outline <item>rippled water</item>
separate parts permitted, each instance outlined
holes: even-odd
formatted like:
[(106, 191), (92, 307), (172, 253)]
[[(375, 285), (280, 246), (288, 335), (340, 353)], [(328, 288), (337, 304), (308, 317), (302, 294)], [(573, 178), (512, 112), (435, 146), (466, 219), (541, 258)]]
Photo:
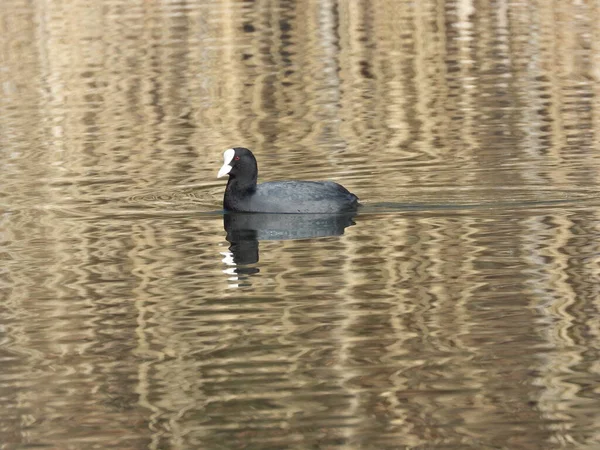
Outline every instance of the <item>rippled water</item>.
[[(157, 1), (4, 0), (0, 12), (0, 448), (118, 449), (519, 449), (600, 449), (600, 44), (600, 9), (596, 2), (448, 1)], [(357, 194), (365, 206), (355, 216), (224, 215), (221, 210), (224, 182), (215, 178), (224, 150), (236, 144), (252, 148), (259, 159), (261, 179), (333, 179)]]

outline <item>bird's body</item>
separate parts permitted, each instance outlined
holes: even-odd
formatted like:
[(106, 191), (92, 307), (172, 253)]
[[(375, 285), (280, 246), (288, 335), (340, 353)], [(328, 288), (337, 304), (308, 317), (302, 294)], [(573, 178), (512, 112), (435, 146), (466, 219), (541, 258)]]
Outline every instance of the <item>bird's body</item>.
[(224, 164), (219, 172), (219, 176), (229, 175), (229, 180), (225, 192), (223, 205), (225, 210), (241, 212), (296, 213), (336, 213), (354, 211), (359, 206), (358, 197), (339, 184), (329, 181), (276, 181), (257, 184), (258, 169), (255, 157), (247, 148), (235, 148), (224, 151)]

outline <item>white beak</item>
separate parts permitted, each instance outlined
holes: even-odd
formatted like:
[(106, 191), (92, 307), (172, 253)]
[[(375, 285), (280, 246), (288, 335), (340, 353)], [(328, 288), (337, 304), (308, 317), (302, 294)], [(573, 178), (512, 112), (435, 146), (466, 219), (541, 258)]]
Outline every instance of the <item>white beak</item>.
[(229, 164), (224, 164), (220, 169), (218, 173), (217, 178), (220, 178), (226, 175), (232, 170), (232, 166), (228, 165)]
[(233, 149), (229, 149), (225, 151), (223, 155), (224, 159), (224, 163), (222, 167), (220, 169), (218, 173), (217, 178), (220, 178), (226, 175), (231, 171), (233, 167), (230, 164), (233, 159), (235, 155), (235, 150)]

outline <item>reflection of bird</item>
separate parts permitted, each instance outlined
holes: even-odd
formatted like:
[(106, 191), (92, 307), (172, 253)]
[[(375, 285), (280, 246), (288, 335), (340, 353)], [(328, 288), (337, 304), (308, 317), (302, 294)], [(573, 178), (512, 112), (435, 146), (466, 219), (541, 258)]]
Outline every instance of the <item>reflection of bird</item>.
[(227, 257), (223, 260), (229, 267), (226, 272), (230, 275), (249, 275), (259, 272), (258, 267), (243, 267), (259, 262), (259, 240), (281, 240), (306, 239), (330, 236), (342, 235), (346, 227), (354, 225), (353, 217), (357, 214), (355, 212), (332, 214), (282, 214), (260, 213), (228, 213), (224, 214), (224, 227), (227, 233), (226, 239), (230, 242), (230, 254), (222, 254)]
[(226, 150), (224, 154), (224, 163), (218, 173), (218, 177), (229, 175), (224, 197), (224, 208), (229, 211), (244, 212), (300, 213), (336, 213), (355, 210), (359, 206), (358, 197), (339, 184), (328, 181), (280, 181), (257, 184), (258, 170), (256, 159), (250, 150), (238, 147)]
[(228, 242), (247, 240), (281, 240), (304, 239), (340, 235), (344, 233), (345, 228), (354, 224), (352, 219), (357, 213), (323, 214), (306, 214), (300, 215), (280, 214), (225, 213), (224, 218), (224, 227), (227, 233)]

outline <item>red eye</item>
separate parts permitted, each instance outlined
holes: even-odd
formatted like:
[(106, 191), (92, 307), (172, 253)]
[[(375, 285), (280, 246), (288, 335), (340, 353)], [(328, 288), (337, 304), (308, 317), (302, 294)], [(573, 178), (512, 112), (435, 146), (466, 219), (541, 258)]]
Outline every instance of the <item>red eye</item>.
[(234, 159), (235, 160), (237, 161), (241, 159), (240, 158), (239, 156), (235, 156)]

